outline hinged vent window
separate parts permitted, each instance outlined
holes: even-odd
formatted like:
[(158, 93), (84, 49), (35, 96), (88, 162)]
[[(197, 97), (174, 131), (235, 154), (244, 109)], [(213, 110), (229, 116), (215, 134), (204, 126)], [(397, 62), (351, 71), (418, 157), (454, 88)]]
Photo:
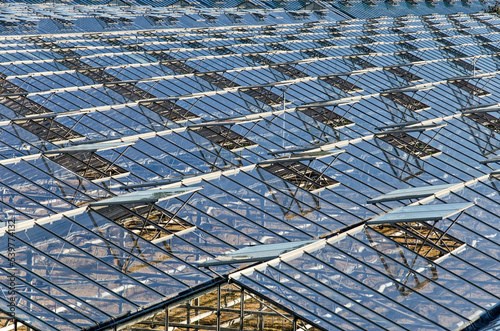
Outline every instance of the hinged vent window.
[(217, 54), (222, 55), (235, 54), (235, 52), (224, 46), (220, 46), (222, 47), (217, 47), (213, 49)]
[[(153, 55), (153, 56), (163, 62), (160, 63), (165, 66), (177, 74), (189, 74), (194, 72), (195, 70), (191, 67), (190, 66), (185, 64), (185, 60), (175, 60), (171, 59), (171, 57), (161, 52), (159, 52)], [(161, 56), (164, 55), (166, 56)]]
[(330, 35), (331, 33), (331, 35), (336, 37), (341, 36), (341, 31), (338, 29), (334, 27), (325, 27), (325, 31), (326, 29)]
[(395, 241), (401, 245), (431, 260), (435, 260), (461, 247), (465, 243), (458, 239), (436, 228), (432, 228), (429, 224), (423, 222), (419, 223), (399, 224), (385, 224), (372, 227), (372, 229), (385, 236)]
[(337, 127), (341, 127), (355, 124), (353, 122), (337, 114), (330, 110), (325, 107), (310, 107), (306, 108), (301, 108), (297, 110), (328, 126), (336, 128)]
[(37, 114), (52, 113), (52, 112), (43, 106), (31, 100), (25, 95), (18, 96), (10, 96), (2, 98), (0, 102), (4, 105), (9, 108), (15, 112), (20, 116), (24, 117), (24, 116)]
[[(422, 256), (431, 260), (435, 260), (461, 247), (464, 243), (448, 233), (450, 229), (457, 221), (466, 209), (470, 208), (475, 203), (466, 202), (462, 203), (457, 203), (426, 205), (411, 205), (397, 208), (387, 213), (367, 221), (366, 225), (383, 235), (395, 241)], [(453, 216), (455, 217), (449, 223), (444, 231), (436, 227), (438, 222), (444, 222)]]
[(247, 55), (244, 56), (248, 58), (252, 61), (263, 65), (269, 65), (273, 63), (272, 61), (259, 54), (249, 54)]
[(211, 72), (207, 72), (209, 73), (200, 73), (196, 74), (196, 76), (203, 79), (213, 85), (219, 88), (239, 87), (238, 86), (240, 85), (230, 80), (217, 73)]
[(80, 134), (76, 132), (62, 124), (59, 123), (53, 119), (34, 119), (21, 122), (15, 122), (20, 126), (26, 130), (36, 135), (42, 139), (52, 142), (62, 141), (76, 139), (82, 139), (85, 137)]
[(192, 130), (207, 139), (214, 143), (219, 145), (222, 147), (231, 151), (235, 151), (247, 147), (255, 146), (258, 145), (247, 138), (229, 129), (224, 126), (207, 126), (205, 127), (201, 127), (193, 128)]
[(183, 43), (190, 47), (195, 48), (204, 48), (205, 46), (199, 42), (197, 41), (187, 41)]
[(302, 70), (297, 69), (291, 65), (287, 64), (282, 64), (278, 65), (272, 65), (271, 68), (276, 70), (283, 74), (293, 78), (301, 78), (308, 77), (308, 75), (301, 71)]
[[(414, 46), (414, 45), (407, 42), (402, 42), (398, 44), (400, 46), (409, 51), (414, 51), (418, 50), (418, 47)], [(406, 38), (409, 40), (412, 40), (410, 39)]]
[[(115, 77), (107, 73), (101, 68), (91, 68), (87, 65), (76, 59), (74, 59), (70, 62), (64, 62), (63, 64), (69, 68), (78, 69), (80, 73), (94, 80), (94, 81), (104, 83), (106, 87), (123, 96), (131, 100), (136, 101), (146, 99), (155, 99), (156, 96), (138, 87), (137, 88), (137, 83), (125, 82), (120, 81)], [(170, 101), (157, 101), (159, 102), (142, 103), (147, 108), (172, 121), (181, 121), (198, 117), (189, 111), (181, 107)], [(182, 68), (180, 60), (178, 63), (174, 62), (169, 62), (170, 66), (177, 68)], [(190, 67), (186, 66), (188, 71), (193, 71)]]
[(321, 77), (320, 79), (325, 82), (347, 93), (352, 93), (361, 92), (364, 90), (363, 89), (348, 81), (338, 76), (330, 76), (328, 77)]
[(169, 100), (152, 100), (154, 101), (143, 102), (139, 104), (146, 106), (149, 109), (158, 114), (172, 121), (178, 122), (198, 118), (195, 114), (177, 105), (173, 102)]
[(441, 153), (439, 150), (420, 140), (408, 134), (403, 132), (404, 133), (395, 133), (384, 135), (377, 136), (378, 138), (405, 152), (418, 158), (424, 158)]
[(261, 102), (270, 106), (279, 106), (283, 104), (283, 98), (280, 96), (263, 87), (251, 87), (247, 88), (242, 88), (238, 90), (252, 97)]
[(129, 173), (128, 171), (116, 165), (115, 163), (108, 160), (95, 153), (89, 152), (83, 152), (79, 153), (65, 153), (55, 156), (49, 157), (49, 159), (66, 168), (84, 178), (91, 180), (98, 180), (120, 175), (125, 175)]
[(495, 132), (500, 133), (500, 119), (493, 116), (487, 113), (474, 113), (470, 114), (465, 115), (470, 119), (482, 125)]
[(402, 106), (407, 109), (414, 111), (420, 111), (430, 109), (430, 107), (425, 104), (402, 92), (398, 92), (396, 93), (391, 93), (383, 94), (383, 98), (384, 97)]
[(469, 63), (462, 59), (457, 59), (450, 62), (461, 67), (467, 71), (469, 72), (476, 71), (481, 71), (481, 69)]
[(98, 208), (94, 208), (98, 213), (110, 219), (149, 241), (155, 240), (186, 229), (194, 227), (193, 225), (186, 221), (161, 208), (154, 204), (132, 204), (128, 205), (114, 205)]
[(374, 43), (377, 42), (373, 39), (369, 37), (361, 37), (359, 38), (362, 42), (367, 43)]
[[(194, 226), (176, 215), (185, 207), (201, 187), (182, 187), (184, 188), (155, 189), (140, 191), (136, 191), (91, 203), (90, 207), (102, 215), (125, 227), (144, 238), (151, 241), (164, 237), (182, 230), (186, 230)], [(175, 198), (185, 194), (190, 194), (177, 209), (173, 213), (158, 206), (156, 202)]]
[(5, 74), (1, 73), (0, 74), (0, 93), (1, 95), (5, 95), (21, 93), (25, 93), (27, 91), (23, 89), (14, 84), (7, 80), (7, 76)]
[(364, 59), (363, 59), (359, 57), (352, 57), (348, 59), (354, 64), (356, 64), (362, 67), (363, 69), (372, 68), (376, 67), (376, 66), (369, 62)]
[(334, 44), (327, 40), (322, 39), (320, 40), (315, 40), (315, 42), (316, 42), (323, 47), (335, 46), (334, 45)]
[(327, 57), (326, 55), (316, 50), (310, 49), (302, 51), (302, 52), (309, 57), (313, 58), (317, 57), (318, 58), (322, 58)]
[(400, 53), (396, 53), (396, 55), (400, 56), (400, 57), (409, 62), (414, 62), (423, 61), (422, 58), (419, 57), (409, 52), (402, 52)]
[(307, 191), (312, 192), (318, 191), (328, 187), (339, 185), (339, 182), (311, 168), (300, 162), (295, 162), (283, 162), (261, 165), (265, 170), (286, 181)]
[(400, 67), (393, 67), (386, 70), (396, 76), (401, 78), (410, 83), (423, 80), (422, 78)]
[(374, 50), (364, 45), (358, 45), (354, 46), (355, 49), (363, 53), (367, 53), (367, 54), (375, 52), (374, 51)]
[(281, 43), (271, 43), (267, 45), (271, 47), (271, 48), (275, 50), (286, 51), (290, 51), (290, 48), (289, 48)]

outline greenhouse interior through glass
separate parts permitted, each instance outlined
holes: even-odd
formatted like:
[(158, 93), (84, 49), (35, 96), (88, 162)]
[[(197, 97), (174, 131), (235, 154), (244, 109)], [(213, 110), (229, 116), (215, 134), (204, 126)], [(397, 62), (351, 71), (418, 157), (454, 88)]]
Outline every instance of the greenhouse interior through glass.
[(333, 1), (257, 0), (3, 0), (0, 11), (0, 331), (110, 330), (229, 331), (418, 330), (500, 330), (500, 5), (488, 0), (337, 0)]

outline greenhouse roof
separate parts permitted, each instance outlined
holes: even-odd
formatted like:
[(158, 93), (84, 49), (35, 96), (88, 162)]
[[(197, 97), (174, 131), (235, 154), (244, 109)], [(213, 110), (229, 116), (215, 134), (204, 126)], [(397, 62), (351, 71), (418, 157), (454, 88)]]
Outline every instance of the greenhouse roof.
[[(219, 7), (208, 1), (137, 0), (132, 6), (87, 5), (85, 0), (64, 3), (0, 3), (0, 311), (9, 316), (11, 300), (15, 300), (16, 320), (36, 330), (107, 329), (157, 313), (157, 309), (216, 285), (224, 279), (265, 298), (319, 330), (383, 329), (473, 329), (497, 316), (500, 299), (500, 204), (499, 191), (500, 145), (499, 92), (500, 18), (484, 11), (488, 2), (393, 2), (363, 1), (321, 2), (227, 1)], [(16, 296), (9, 294), (13, 277)]]

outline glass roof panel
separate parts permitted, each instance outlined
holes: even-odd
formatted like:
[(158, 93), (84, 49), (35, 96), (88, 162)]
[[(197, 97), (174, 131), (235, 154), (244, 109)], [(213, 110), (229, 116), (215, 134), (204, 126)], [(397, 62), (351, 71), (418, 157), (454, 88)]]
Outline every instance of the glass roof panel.
[(169, 199), (182, 195), (195, 192), (203, 188), (201, 187), (191, 187), (187, 188), (173, 188), (157, 189), (142, 191), (138, 191), (129, 193), (119, 196), (107, 199), (92, 203), (91, 206), (95, 207), (99, 206), (122, 205), (129, 204), (133, 204), (154, 203), (162, 200)]
[(246, 247), (238, 250), (206, 261), (201, 261), (196, 264), (201, 267), (223, 264), (227, 264), (263, 261), (269, 260), (278, 256), (288, 251), (294, 250), (314, 242), (315, 241), (302, 241), (300, 242), (283, 243)]
[(459, 203), (455, 204), (447, 204), (427, 205), (405, 206), (389, 212), (381, 216), (375, 218), (368, 221), (367, 224), (400, 223), (406, 222), (429, 221), (441, 220), (452, 216), (474, 205), (473, 203)]
[[(500, 267), (498, 183), (496, 164), (499, 143), (497, 55), (500, 37), (496, 15), (485, 13), (490, 3), (473, 1), (452, 2), (342, 1), (335, 4), (261, 1), (217, 2), (124, 0), (127, 6), (104, 6), (108, 1), (73, 0), (60, 5), (37, 0), (29, 3), (0, 3), (0, 226), (3, 238), (8, 238), (9, 223), (16, 222), (16, 261), (20, 320), (40, 330), (110, 326), (124, 327), (121, 318), (142, 318), (160, 302), (175, 306), (177, 296), (192, 296), (224, 279), (238, 267), (238, 282), (313, 329), (464, 329), (476, 321), (490, 319), (500, 299)], [(231, 263), (202, 269), (196, 262), (252, 254), (263, 248), (266, 262), (248, 268), (232, 258)], [(9, 248), (4, 239), (0, 251), (1, 311), (8, 312), (7, 280)], [(453, 222), (436, 222), (432, 231), (426, 222), (461, 215)], [(426, 234), (425, 249), (417, 247)]]
[(448, 189), (456, 185), (454, 184), (446, 184), (444, 185), (437, 185), (421, 187), (416, 187), (396, 190), (367, 201), (369, 203), (378, 203), (388, 201), (393, 201), (397, 200), (417, 198), (429, 196), (437, 192)]

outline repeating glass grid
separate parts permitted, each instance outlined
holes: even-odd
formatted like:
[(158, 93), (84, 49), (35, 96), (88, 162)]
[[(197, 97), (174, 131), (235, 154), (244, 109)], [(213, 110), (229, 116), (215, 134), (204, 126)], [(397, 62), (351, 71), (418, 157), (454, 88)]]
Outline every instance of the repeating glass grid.
[[(486, 3), (457, 4), (464, 13), (457, 15), (447, 5), (426, 3), (412, 4), (415, 13), (424, 8), (435, 15), (372, 18), (385, 6), (392, 17), (410, 5), (344, 1), (319, 10), (301, 12), (292, 7), (269, 12), (228, 10), (217, 14), (192, 8), (108, 7), (92, 14), (84, 6), (1, 6), (0, 10), (23, 13), (23, 23), (9, 25), (1, 18), (0, 81), (0, 219), (14, 221), (22, 229), (11, 236), (17, 242), (15, 263), (18, 319), (36, 329), (70, 330), (94, 327), (126, 314), (142, 314), (141, 310), (208, 286), (227, 277), (323, 329), (460, 329), (479, 325), (496, 313), (500, 295), (500, 248), (496, 239), (500, 212), (498, 179), (490, 174), (499, 164), (479, 162), (499, 155), (499, 110), (480, 113), (472, 110), (499, 103), (498, 57), (500, 36), (496, 16), (479, 12)], [(437, 224), (436, 229), (466, 245), (433, 261), (375, 228), (361, 226), (366, 220), (405, 205), (474, 202), (448, 230), (451, 218)], [(197, 263), (247, 246), (319, 239), (323, 245), (297, 251), (252, 269), (241, 263), (198, 269)], [(138, 200), (118, 206), (96, 207), (93, 203), (132, 192), (192, 186), (203, 188), (196, 192), (151, 202)], [(427, 198), (370, 204), (366, 201), (397, 189), (457, 183), (451, 190)], [(0, 239), (1, 311), (8, 313), (9, 241)], [(120, 147), (91, 150), (100, 142), (124, 142)], [(37, 18), (37, 25), (26, 24), (29, 17)], [(330, 155), (332, 149), (342, 149), (342, 153)], [(338, 21), (355, 15), (358, 19)], [(78, 147), (67, 153), (64, 147)]]

